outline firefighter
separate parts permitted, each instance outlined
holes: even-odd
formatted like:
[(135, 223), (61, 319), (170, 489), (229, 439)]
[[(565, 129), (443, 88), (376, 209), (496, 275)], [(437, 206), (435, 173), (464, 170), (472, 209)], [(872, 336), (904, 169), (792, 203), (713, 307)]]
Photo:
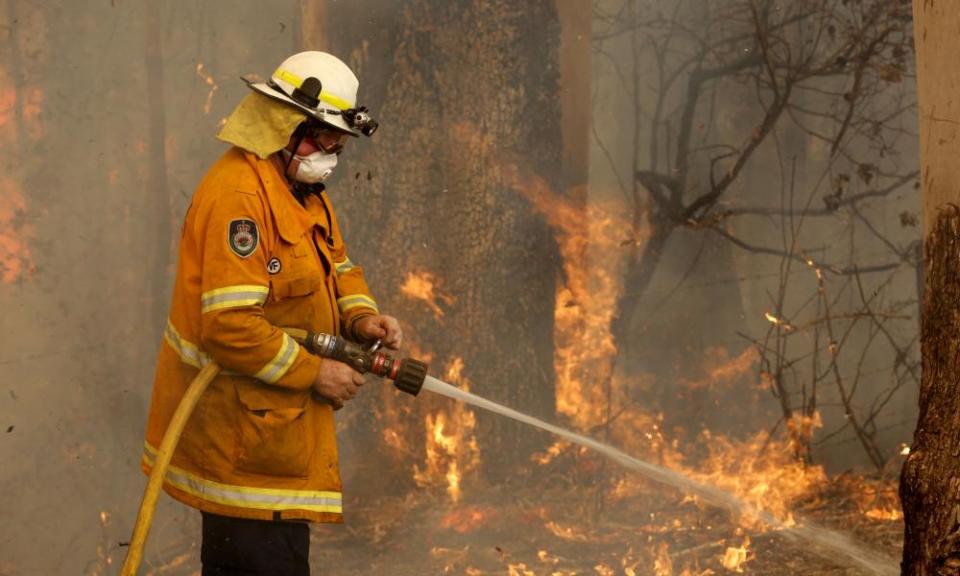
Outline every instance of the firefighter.
[(333, 413), (356, 395), (363, 382), (362, 375), (343, 363), (308, 354), (282, 327), (342, 335), (360, 342), (380, 340), (392, 350), (400, 346), (403, 335), (396, 319), (380, 313), (359, 266), (351, 261), (323, 182), (333, 172), (349, 138), (373, 134), (378, 125), (365, 108), (356, 106), (358, 80), (346, 64), (330, 54), (312, 51), (299, 53), (285, 60), (266, 83), (247, 82), (252, 90), (230, 116), (217, 137), (233, 146), (210, 168), (195, 192), (183, 225), (171, 308), (159, 354), (141, 467), (149, 474), (165, 429), (186, 388), (202, 366), (215, 359), (224, 369), (203, 395), (185, 429), (165, 479), (164, 490), (174, 498), (202, 512), (202, 575), (308, 575), (309, 523), (342, 521), (341, 487)]

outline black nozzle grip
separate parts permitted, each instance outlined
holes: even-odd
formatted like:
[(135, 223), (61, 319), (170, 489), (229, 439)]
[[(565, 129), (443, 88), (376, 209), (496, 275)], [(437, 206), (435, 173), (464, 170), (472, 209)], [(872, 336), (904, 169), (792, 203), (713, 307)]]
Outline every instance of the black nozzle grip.
[(416, 396), (421, 389), (427, 375), (428, 369), (428, 364), (414, 359), (407, 358), (402, 360), (396, 377), (394, 381), (395, 387), (400, 390), (409, 394)]

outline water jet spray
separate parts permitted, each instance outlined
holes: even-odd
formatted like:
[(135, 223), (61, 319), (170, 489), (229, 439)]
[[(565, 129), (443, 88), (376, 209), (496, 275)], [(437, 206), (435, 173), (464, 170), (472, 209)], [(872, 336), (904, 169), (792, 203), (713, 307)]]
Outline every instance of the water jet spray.
[(777, 531), (786, 538), (814, 545), (813, 551), (832, 560), (843, 560), (876, 576), (896, 576), (900, 574), (899, 564), (894, 560), (878, 552), (866, 549), (844, 534), (807, 522), (789, 524), (780, 520), (768, 512), (756, 508), (730, 492), (698, 481), (682, 473), (635, 458), (609, 445), (552, 424), (467, 392), (428, 375), (422, 388), (552, 433), (571, 442), (598, 452), (628, 468), (638, 472), (651, 479), (694, 495), (713, 505), (756, 518)]

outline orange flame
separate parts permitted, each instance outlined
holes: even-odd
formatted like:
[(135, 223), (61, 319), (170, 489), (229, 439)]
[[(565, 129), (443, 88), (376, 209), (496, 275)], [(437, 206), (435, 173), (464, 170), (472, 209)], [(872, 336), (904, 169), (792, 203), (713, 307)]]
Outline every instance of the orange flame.
[[(480, 465), (479, 448), (474, 433), (476, 422), (475, 414), (465, 404), (455, 403), (445, 411), (441, 410), (425, 415), (426, 437), (426, 462), (422, 468), (418, 465), (414, 465), (414, 479), (419, 487), (435, 486), (445, 483), (448, 495), (453, 502), (458, 502), (461, 497), (461, 483), (463, 475), (476, 469)], [(445, 374), (445, 381), (457, 384), (464, 390), (469, 390), (469, 383), (462, 377), (463, 363), (462, 358), (455, 358), (448, 367)]]
[(555, 442), (541, 453), (536, 453), (531, 456), (531, 460), (541, 465), (547, 465), (563, 452), (571, 444), (564, 440), (559, 440)]
[[(409, 461), (419, 457), (419, 445), (415, 447), (411, 441), (412, 435), (407, 433), (415, 416), (414, 411), (420, 407), (419, 403), (407, 402), (400, 398), (391, 387), (380, 387), (380, 396), (383, 408), (374, 411), (374, 416), (378, 422), (378, 427), (381, 431), (383, 442), (392, 449), (388, 452), (406, 467)], [(415, 342), (409, 341), (405, 345), (409, 352), (410, 357), (418, 358), (429, 364), (433, 361), (433, 355)]]
[(540, 562), (547, 564), (553, 565), (557, 565), (559, 562), (559, 558), (550, 554), (547, 550), (538, 550), (537, 556)]
[(843, 474), (837, 479), (836, 484), (850, 500), (856, 503), (859, 512), (869, 519), (881, 521), (898, 521), (904, 518), (899, 498), (897, 482), (892, 478), (875, 479), (847, 474)]
[(578, 531), (572, 527), (568, 526), (562, 526), (554, 521), (549, 521), (544, 525), (549, 531), (559, 538), (570, 541), (587, 541), (588, 537), (583, 533)]
[(599, 563), (593, 567), (595, 571), (599, 576), (615, 576), (616, 574), (615, 570), (609, 566), (604, 563)]
[(672, 559), (669, 553), (669, 546), (664, 542), (662, 542), (658, 545), (653, 568), (655, 576), (673, 576), (674, 571), (673, 566)]
[(788, 442), (796, 454), (801, 456), (806, 454), (811, 441), (816, 430), (823, 427), (823, 423), (819, 411), (815, 411), (811, 416), (795, 413), (788, 419), (786, 423), (788, 431)]
[(736, 385), (745, 377), (750, 376), (759, 358), (759, 354), (755, 348), (751, 347), (745, 348), (740, 354), (733, 358), (729, 358), (727, 349), (720, 346), (708, 347), (704, 352), (703, 369), (706, 377), (700, 379), (688, 380), (684, 383), (686, 389), (699, 389), (724, 387), (729, 388)]
[(506, 182), (525, 197), (537, 211), (541, 213), (555, 232), (563, 262), (564, 283), (558, 286), (555, 309), (555, 358), (557, 411), (568, 417), (583, 430), (604, 422), (606, 415), (606, 402), (603, 387), (599, 385), (607, 374), (610, 360), (617, 352), (610, 329), (622, 288), (621, 279), (626, 246), (642, 243), (646, 238), (628, 238), (624, 231), (631, 230), (631, 224), (618, 207), (597, 202), (584, 206), (552, 190), (543, 179), (510, 166), (503, 170)]
[(864, 513), (866, 517), (877, 520), (897, 521), (903, 519), (903, 513), (901, 509), (881, 508), (873, 508), (868, 510)]
[[(611, 319), (622, 291), (623, 246), (644, 242), (647, 232), (642, 228), (638, 238), (623, 238), (623, 231), (633, 229), (619, 210), (595, 204), (583, 207), (552, 191), (542, 179), (508, 166), (505, 179), (540, 211), (555, 230), (564, 264), (565, 282), (558, 290), (555, 317), (557, 410), (583, 429), (605, 423), (608, 400), (625, 407), (618, 418), (614, 437), (621, 445), (628, 445), (633, 453), (655, 454), (661, 463), (734, 492), (755, 507), (767, 511), (789, 522), (792, 503), (826, 478), (822, 468), (805, 466), (797, 460), (790, 442), (772, 442), (762, 433), (743, 443), (704, 432), (697, 443), (709, 449), (703, 462), (687, 463), (676, 443), (665, 440), (658, 417), (645, 413), (628, 400), (632, 388), (645, 386), (643, 379), (617, 378), (609, 399), (600, 384), (606, 377), (610, 359), (617, 352), (610, 331)], [(749, 347), (731, 359), (724, 348), (707, 350), (703, 380), (686, 382), (687, 387), (732, 386), (753, 370), (759, 357), (755, 349)], [(817, 416), (788, 423), (796, 436), (809, 437), (817, 425)], [(563, 444), (555, 444), (533, 459), (546, 464), (564, 450)], [(571, 535), (555, 529), (556, 535), (570, 539)], [(630, 493), (623, 482), (623, 494)], [(779, 320), (768, 314), (770, 321)]]
[(438, 300), (442, 302), (447, 306), (452, 305), (454, 301), (453, 297), (439, 290), (436, 284), (434, 275), (428, 272), (414, 273), (412, 272), (407, 274), (404, 282), (400, 289), (401, 293), (411, 298), (424, 301), (438, 319), (444, 316), (444, 311), (438, 303)]
[(721, 559), (721, 564), (728, 570), (740, 573), (743, 573), (743, 564), (747, 561), (748, 549), (750, 542), (749, 537), (746, 537), (741, 547), (728, 547)]
[[(687, 471), (691, 476), (737, 494), (744, 501), (759, 510), (767, 511), (788, 525), (793, 523), (792, 506), (799, 499), (826, 482), (826, 474), (822, 467), (806, 465), (796, 458), (790, 441), (771, 441), (765, 432), (757, 433), (751, 440), (744, 442), (714, 436), (705, 430), (700, 436), (700, 444), (708, 448), (709, 456), (697, 465), (696, 469)], [(747, 517), (741, 520), (746, 524), (753, 524), (756, 519)]]
[(537, 576), (534, 571), (528, 568), (526, 564), (521, 562), (522, 563), (510, 564), (508, 566), (508, 576)]
[(458, 509), (447, 514), (441, 519), (440, 524), (443, 528), (452, 530), (461, 534), (471, 532), (481, 526), (493, 520), (496, 516), (496, 511), (475, 506), (470, 506)]

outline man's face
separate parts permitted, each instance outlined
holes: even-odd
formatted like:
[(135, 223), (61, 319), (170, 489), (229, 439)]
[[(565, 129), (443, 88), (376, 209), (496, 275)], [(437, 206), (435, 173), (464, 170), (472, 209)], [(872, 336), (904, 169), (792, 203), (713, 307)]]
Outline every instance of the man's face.
[[(330, 154), (340, 154), (346, 142), (347, 135), (341, 132), (325, 128), (317, 124), (311, 123), (304, 127), (303, 137), (300, 139), (300, 131), (295, 132), (288, 143), (287, 150), (291, 150), (299, 138), (299, 146), (292, 152), (296, 156), (308, 156), (318, 151)], [(292, 158), (288, 165), (287, 176), (292, 178), (296, 175), (300, 162), (297, 158)]]

